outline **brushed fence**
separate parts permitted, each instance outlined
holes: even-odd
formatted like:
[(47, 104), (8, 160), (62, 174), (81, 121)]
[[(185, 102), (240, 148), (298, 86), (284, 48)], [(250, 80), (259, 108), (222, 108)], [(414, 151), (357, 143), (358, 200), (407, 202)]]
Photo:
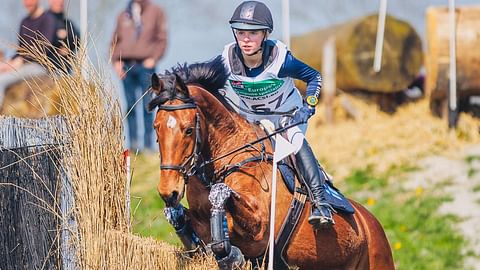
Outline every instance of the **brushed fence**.
[(24, 119), (0, 116), (0, 266), (0, 270), (19, 269), (76, 269), (75, 254), (69, 243), (76, 232), (72, 213), (73, 201), (73, 194), (69, 180), (61, 165), (60, 148), (68, 146), (68, 137), (60, 135), (65, 133), (65, 122), (61, 116), (39, 119)]

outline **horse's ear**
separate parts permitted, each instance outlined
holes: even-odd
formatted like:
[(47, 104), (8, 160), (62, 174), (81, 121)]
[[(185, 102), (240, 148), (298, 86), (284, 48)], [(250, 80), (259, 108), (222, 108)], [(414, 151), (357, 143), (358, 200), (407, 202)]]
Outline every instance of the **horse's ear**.
[(175, 75), (176, 86), (178, 86), (177, 88), (177, 92), (179, 89), (179, 91), (188, 96), (189, 96), (188, 89), (182, 78), (176, 73), (174, 73)]
[(151, 79), (151, 85), (152, 91), (156, 94), (154, 95), (159, 95), (161, 91), (162, 91), (164, 87), (164, 83), (163, 82), (158, 76), (156, 73), (153, 73)]

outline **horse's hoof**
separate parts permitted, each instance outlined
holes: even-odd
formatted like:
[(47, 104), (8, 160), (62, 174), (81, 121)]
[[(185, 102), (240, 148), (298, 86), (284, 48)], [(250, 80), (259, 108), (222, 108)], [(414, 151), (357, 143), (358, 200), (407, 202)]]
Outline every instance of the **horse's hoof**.
[(245, 264), (245, 260), (243, 255), (241, 251), (237, 247), (233, 246), (232, 245), (231, 250), (229, 255), (221, 259), (217, 260), (217, 263), (219, 267), (219, 269), (224, 270), (239, 269), (243, 269), (243, 268)]

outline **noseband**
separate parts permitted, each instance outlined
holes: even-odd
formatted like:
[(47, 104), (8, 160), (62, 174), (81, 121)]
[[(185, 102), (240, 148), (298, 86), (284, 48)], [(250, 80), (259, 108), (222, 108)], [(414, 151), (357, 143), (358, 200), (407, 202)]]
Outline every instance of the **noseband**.
[[(192, 153), (185, 161), (178, 165), (164, 164), (160, 164), (160, 170), (175, 170), (180, 172), (183, 176), (185, 182), (187, 185), (189, 177), (190, 177), (198, 173), (204, 167), (198, 165), (201, 157), (200, 153), (201, 147), (200, 118), (198, 112), (196, 112), (195, 119), (195, 144)], [(175, 105), (162, 105), (158, 106), (158, 110), (173, 111), (178, 110), (193, 109), (197, 109), (197, 106), (192, 99), (186, 103)], [(203, 176), (204, 172), (202, 171), (201, 175)]]

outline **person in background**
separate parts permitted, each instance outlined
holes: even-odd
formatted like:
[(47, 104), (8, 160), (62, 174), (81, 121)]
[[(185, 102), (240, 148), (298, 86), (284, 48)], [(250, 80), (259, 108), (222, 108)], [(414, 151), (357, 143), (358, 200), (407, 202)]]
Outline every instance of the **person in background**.
[[(273, 20), (269, 8), (263, 3), (256, 1), (245, 1), (236, 8), (229, 22), (234, 36), (234, 42), (226, 45), (222, 54), (225, 64), (230, 74), (224, 90), (220, 90), (234, 110), (251, 122), (257, 122), (267, 118), (275, 124), (277, 128), (286, 124), (281, 122), (286, 120), (291, 123), (301, 123), (287, 130), (287, 135), (289, 140), (299, 147), (295, 153), (295, 159), (296, 165), (308, 189), (312, 204), (312, 211), (307, 221), (316, 229), (327, 228), (334, 224), (332, 213), (332, 207), (327, 201), (326, 197), (325, 182), (328, 178), (327, 174), (317, 161), (304, 135), (306, 131), (308, 119), (314, 114), (320, 93), (322, 80), (319, 72), (294, 57), (285, 44), (277, 40), (268, 39), (269, 34), (273, 31)], [(295, 87), (293, 79), (298, 79), (307, 83), (306, 95), (303, 97)], [(290, 119), (284, 117), (284, 115), (291, 115)]]
[(39, 0), (23, 0), (23, 4), (28, 14), (21, 22), (19, 31), (18, 44), (19, 49), (13, 57), (5, 62), (0, 63), (0, 105), (3, 104), (3, 98), (7, 87), (12, 84), (25, 79), (41, 75), (46, 74), (46, 69), (28, 55), (24, 55), (24, 50), (31, 51), (32, 46), (36, 47), (40, 50), (44, 50), (47, 54), (51, 53), (50, 45), (53, 43), (55, 35), (55, 18), (43, 9), (39, 4)]
[(56, 67), (62, 69), (67, 73), (70, 72), (71, 67), (67, 60), (69, 56), (77, 51), (79, 45), (80, 39), (80, 35), (78, 30), (75, 26), (73, 22), (65, 16), (64, 9), (64, 0), (49, 0), (49, 12), (56, 19), (55, 34), (55, 38), (53, 42), (53, 46), (55, 47), (57, 52), (54, 56), (52, 60)]
[[(127, 118), (129, 138), (129, 148), (134, 149), (144, 150), (142, 149), (154, 150), (154, 145), (153, 114), (147, 111), (146, 104), (149, 102), (143, 94), (150, 86), (150, 75), (155, 72), (155, 66), (164, 54), (167, 43), (167, 30), (164, 12), (162, 8), (153, 4), (150, 0), (130, 0), (125, 10), (120, 13), (117, 19), (115, 32), (111, 42), (112, 48), (112, 61), (116, 73), (122, 81), (127, 105), (126, 111), (128, 114)], [(137, 124), (137, 119), (133, 108), (139, 99), (142, 99), (137, 103), (143, 108), (143, 117), (145, 129), (143, 143), (139, 140)]]

